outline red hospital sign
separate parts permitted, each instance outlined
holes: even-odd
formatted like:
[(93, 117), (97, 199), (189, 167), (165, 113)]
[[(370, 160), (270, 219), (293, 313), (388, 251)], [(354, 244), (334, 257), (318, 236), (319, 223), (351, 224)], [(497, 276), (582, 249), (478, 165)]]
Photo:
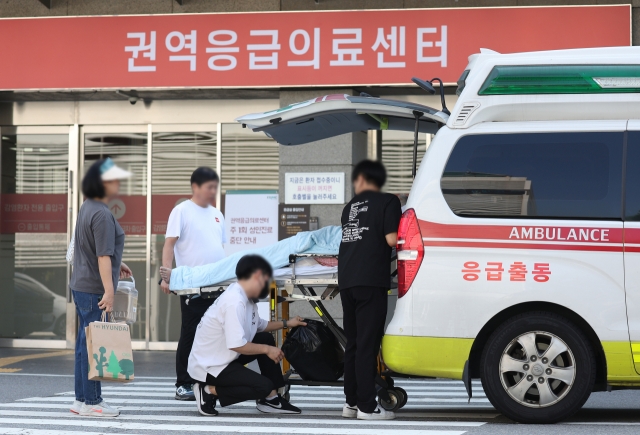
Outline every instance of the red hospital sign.
[(193, 88), (409, 84), (411, 76), (440, 77), (445, 83), (455, 83), (467, 63), (467, 57), (483, 48), (489, 48), (502, 53), (556, 49), (631, 45), (631, 5), (610, 6), (589, 6), (422, 9), (309, 12), (188, 14), (178, 15), (74, 17), (19, 19), (1, 19), (0, 31), (0, 56), (4, 59), (25, 59), (4, 69), (0, 81), (1, 90), (24, 89)]
[(68, 212), (67, 205), (67, 194), (1, 194), (0, 199), (0, 233), (4, 234), (27, 233), (66, 233)]

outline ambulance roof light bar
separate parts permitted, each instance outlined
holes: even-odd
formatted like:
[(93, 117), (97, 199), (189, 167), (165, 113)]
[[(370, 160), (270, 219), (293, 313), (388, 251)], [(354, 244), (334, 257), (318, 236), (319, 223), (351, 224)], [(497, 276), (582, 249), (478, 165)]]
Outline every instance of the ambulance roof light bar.
[(509, 95), (562, 94), (593, 94), (616, 93), (633, 93), (640, 92), (640, 65), (525, 65), (523, 66), (495, 66), (479, 90), (477, 95)]

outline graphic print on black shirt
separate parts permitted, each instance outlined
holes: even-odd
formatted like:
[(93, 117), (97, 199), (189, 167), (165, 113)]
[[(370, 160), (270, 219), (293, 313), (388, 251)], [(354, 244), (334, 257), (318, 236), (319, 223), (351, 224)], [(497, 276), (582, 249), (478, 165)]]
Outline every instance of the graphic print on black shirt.
[(391, 194), (372, 191), (364, 191), (357, 195), (344, 207), (341, 220), (343, 233), (339, 251), (338, 264), (339, 289), (344, 289), (356, 286), (390, 287), (390, 260), (392, 248), (388, 245), (385, 236), (397, 231), (401, 215), (401, 204), (397, 196)]
[(359, 224), (358, 213), (365, 212), (368, 210), (367, 201), (362, 202), (352, 203), (349, 212), (348, 223), (343, 224), (342, 243), (354, 242), (363, 238), (361, 233), (370, 229), (367, 227), (360, 227)]

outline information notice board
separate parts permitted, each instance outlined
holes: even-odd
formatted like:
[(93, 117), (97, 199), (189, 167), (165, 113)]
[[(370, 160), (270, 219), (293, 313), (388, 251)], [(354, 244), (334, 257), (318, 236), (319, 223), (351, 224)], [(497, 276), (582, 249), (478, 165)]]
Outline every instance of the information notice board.
[(310, 206), (308, 205), (297, 204), (295, 205), (279, 204), (279, 215), (278, 240), (282, 240), (295, 235), (296, 234), (303, 231), (309, 231), (310, 211)]

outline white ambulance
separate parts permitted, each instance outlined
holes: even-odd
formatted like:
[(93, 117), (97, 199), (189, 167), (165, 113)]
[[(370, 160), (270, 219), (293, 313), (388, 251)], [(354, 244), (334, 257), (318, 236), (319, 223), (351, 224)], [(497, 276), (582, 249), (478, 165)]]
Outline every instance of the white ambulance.
[[(640, 48), (626, 47), (510, 54), (505, 55), (486, 50), (472, 56), (458, 83), (459, 98), (451, 113), (409, 103), (364, 96), (330, 95), (269, 112), (237, 119), (255, 131), (263, 131), (283, 145), (295, 145), (354, 131), (377, 129), (394, 129), (436, 133), (418, 170), (398, 232), (398, 304), (383, 341), (383, 362), (396, 373), (464, 380), (470, 392), (472, 378), (480, 378), (489, 401), (507, 417), (523, 423), (547, 423), (562, 420), (581, 408), (592, 391), (640, 387)], [(416, 80), (421, 87), (432, 91), (431, 84)]]

